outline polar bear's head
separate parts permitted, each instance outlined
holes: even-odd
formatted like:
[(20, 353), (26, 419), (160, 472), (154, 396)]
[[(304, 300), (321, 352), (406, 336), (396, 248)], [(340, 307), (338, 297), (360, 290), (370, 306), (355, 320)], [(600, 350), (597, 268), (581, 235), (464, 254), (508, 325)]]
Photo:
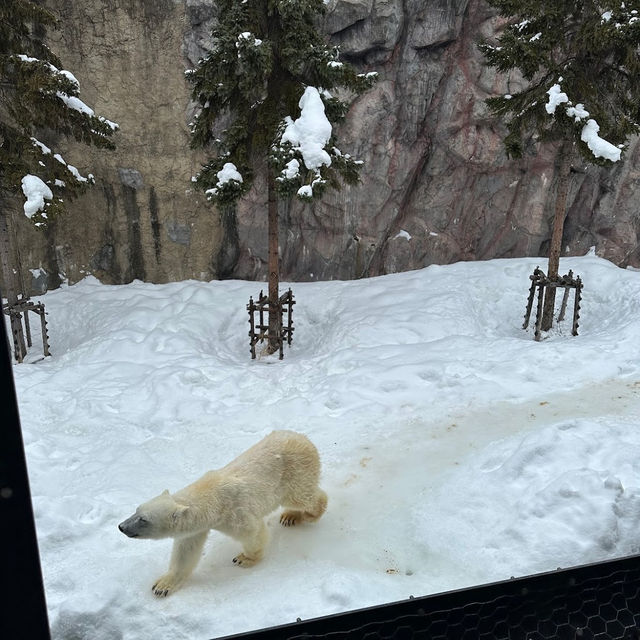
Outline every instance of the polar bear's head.
[(139, 506), (134, 514), (118, 525), (119, 531), (132, 538), (143, 538), (156, 539), (176, 536), (176, 532), (180, 530), (180, 521), (189, 507), (177, 503), (167, 490), (158, 496)]

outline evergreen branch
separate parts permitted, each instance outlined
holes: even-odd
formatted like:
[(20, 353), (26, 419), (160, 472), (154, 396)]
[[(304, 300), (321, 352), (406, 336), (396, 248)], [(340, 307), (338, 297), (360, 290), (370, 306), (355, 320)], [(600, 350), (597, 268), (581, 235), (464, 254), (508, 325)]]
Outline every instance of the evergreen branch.
[[(339, 50), (329, 45), (317, 29), (317, 19), (326, 9), (322, 0), (255, 0), (250, 3), (238, 3), (231, 0), (219, 0), (219, 20), (212, 32), (213, 48), (187, 76), (192, 88), (192, 97), (201, 107), (192, 125), (191, 148), (214, 148), (217, 154), (206, 164), (196, 178), (197, 184), (213, 199), (240, 197), (250, 185), (254, 159), (268, 157), (271, 168), (278, 175), (277, 186), (280, 193), (308, 198), (306, 187), (313, 187), (314, 196), (320, 196), (326, 187), (339, 184), (337, 168), (344, 164), (346, 179), (351, 180), (358, 165), (336, 160), (336, 167), (322, 166), (306, 170), (300, 150), (280, 143), (285, 118), (296, 118), (299, 111), (298, 103), (308, 87), (321, 88), (324, 115), (332, 124), (340, 121), (348, 111), (348, 102), (331, 96), (329, 92), (342, 87), (356, 96), (376, 82), (374, 74), (358, 74), (352, 66), (339, 60)], [(242, 183), (227, 187), (220, 183), (219, 174), (228, 162), (242, 174)], [(286, 165), (291, 168), (283, 174)], [(299, 169), (293, 171), (295, 162)]]
[(41, 39), (47, 27), (57, 28), (60, 23), (51, 11), (29, 0), (3, 0), (0, 11), (0, 192), (19, 194), (22, 190), (21, 180), (29, 174), (41, 179), (54, 195), (51, 201), (46, 201), (43, 209), (30, 219), (41, 224), (63, 210), (62, 196), (71, 197), (83, 191), (92, 181), (92, 176), (83, 177), (78, 170), (34, 137), (36, 132), (49, 132), (102, 148), (114, 148), (112, 137), (117, 126), (98, 116), (79, 99), (78, 83), (68, 71), (60, 70), (62, 66), (58, 58)]

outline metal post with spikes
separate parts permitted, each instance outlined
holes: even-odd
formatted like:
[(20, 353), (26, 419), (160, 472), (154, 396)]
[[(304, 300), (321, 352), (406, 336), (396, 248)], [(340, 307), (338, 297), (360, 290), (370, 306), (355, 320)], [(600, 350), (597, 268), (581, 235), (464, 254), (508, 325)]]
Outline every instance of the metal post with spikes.
[(524, 318), (524, 322), (522, 328), (526, 329), (528, 326), (533, 305), (535, 295), (535, 291), (539, 278), (544, 275), (542, 271), (540, 271), (539, 267), (536, 267), (532, 275), (529, 276), (532, 282), (529, 293), (526, 310)]
[(579, 276), (576, 280), (576, 290), (575, 297), (573, 318), (572, 335), (577, 337), (578, 333), (578, 330), (580, 314), (581, 298), (581, 294), (583, 285), (581, 280)]

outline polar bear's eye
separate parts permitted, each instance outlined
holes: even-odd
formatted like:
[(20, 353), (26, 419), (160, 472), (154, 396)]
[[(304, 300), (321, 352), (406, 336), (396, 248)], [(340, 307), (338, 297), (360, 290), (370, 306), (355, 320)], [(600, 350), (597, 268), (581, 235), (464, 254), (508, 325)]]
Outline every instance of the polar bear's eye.
[(146, 524), (148, 523), (148, 519), (143, 516), (140, 516), (139, 518), (139, 522), (142, 524)]

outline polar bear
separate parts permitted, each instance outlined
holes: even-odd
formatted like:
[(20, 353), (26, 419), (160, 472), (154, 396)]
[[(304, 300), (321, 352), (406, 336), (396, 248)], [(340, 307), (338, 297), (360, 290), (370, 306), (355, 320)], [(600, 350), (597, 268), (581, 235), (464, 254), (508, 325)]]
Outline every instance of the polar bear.
[(320, 462), (317, 450), (307, 437), (296, 432), (282, 430), (273, 432), (224, 467), (206, 473), (198, 480), (173, 494), (166, 491), (138, 507), (133, 515), (118, 525), (121, 532), (132, 538), (158, 539), (172, 537), (174, 541), (169, 570), (152, 585), (154, 595), (161, 597), (169, 595), (180, 587), (196, 567), (210, 529), (215, 529), (240, 541), (243, 551), (232, 560), (238, 565), (248, 568), (262, 559), (268, 538), (264, 517), (281, 505), (287, 508), (280, 516), (281, 525), (291, 526), (304, 521), (317, 521), (327, 508), (327, 495), (318, 485), (320, 473)]

